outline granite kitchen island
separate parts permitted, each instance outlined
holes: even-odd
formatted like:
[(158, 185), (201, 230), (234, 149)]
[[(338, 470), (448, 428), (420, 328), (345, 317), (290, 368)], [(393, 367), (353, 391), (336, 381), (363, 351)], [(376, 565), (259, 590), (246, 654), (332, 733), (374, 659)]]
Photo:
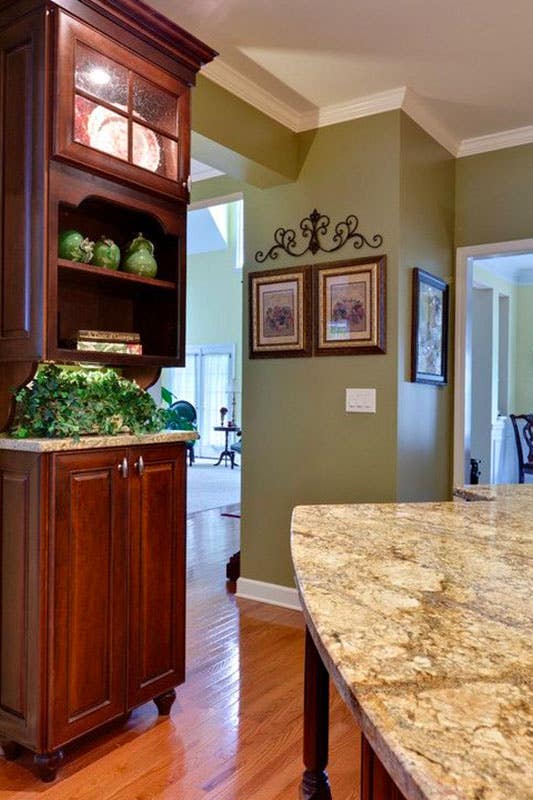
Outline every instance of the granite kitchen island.
[(378, 799), (404, 797), (410, 800), (530, 800), (533, 795), (533, 740), (532, 687), (533, 657), (532, 593), (533, 485), (462, 491), (463, 500), (446, 503), (314, 506), (295, 508), (292, 524), (292, 557), (307, 626), (303, 798), (330, 798), (327, 776), (327, 688), (332, 678), (363, 732), (361, 797)]

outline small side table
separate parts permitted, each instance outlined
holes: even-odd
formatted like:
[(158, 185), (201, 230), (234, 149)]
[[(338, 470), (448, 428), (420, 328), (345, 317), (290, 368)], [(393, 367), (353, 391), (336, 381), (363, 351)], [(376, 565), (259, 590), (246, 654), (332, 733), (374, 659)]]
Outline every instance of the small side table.
[(224, 464), (226, 467), (229, 459), (231, 465), (231, 469), (233, 469), (235, 465), (238, 466), (235, 462), (235, 453), (229, 447), (229, 433), (237, 434), (240, 433), (240, 428), (234, 425), (232, 426), (215, 426), (214, 430), (218, 432), (225, 432), (225, 446), (214, 466), (219, 466), (224, 459)]

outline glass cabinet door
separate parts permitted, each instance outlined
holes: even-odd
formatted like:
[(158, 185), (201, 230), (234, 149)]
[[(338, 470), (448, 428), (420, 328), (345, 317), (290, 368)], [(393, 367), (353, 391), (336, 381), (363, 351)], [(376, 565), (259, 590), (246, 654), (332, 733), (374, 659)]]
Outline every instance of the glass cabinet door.
[(189, 89), (178, 79), (147, 61), (127, 51), (115, 42), (81, 23), (59, 12), (58, 33), (58, 94), (55, 147), (56, 153), (77, 163), (100, 169), (135, 183), (157, 189), (164, 193), (187, 198), (189, 155), (188, 107)]

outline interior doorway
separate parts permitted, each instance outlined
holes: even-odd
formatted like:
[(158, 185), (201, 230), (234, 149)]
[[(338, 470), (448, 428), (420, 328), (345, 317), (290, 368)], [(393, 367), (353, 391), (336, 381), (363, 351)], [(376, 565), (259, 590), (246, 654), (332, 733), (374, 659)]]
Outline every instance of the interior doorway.
[(530, 312), (533, 295), (533, 239), (461, 248), (457, 252), (456, 294), (454, 431), (453, 483), (458, 486), (471, 481), (471, 458), (480, 461), (481, 483), (512, 483), (518, 481), (516, 446), (509, 415), (533, 412), (533, 379), (527, 366), (531, 358), (531, 345), (533, 341), (533, 316)]
[(240, 450), (242, 395), (242, 278), (243, 256), (243, 198), (239, 193), (229, 196), (219, 196), (191, 205), (188, 214), (186, 312), (186, 361), (184, 367), (163, 369), (158, 387), (154, 387), (157, 402), (161, 401), (162, 389), (167, 402), (186, 401), (189, 415), (191, 405), (200, 439), (195, 443), (188, 466), (187, 515), (229, 507), (232, 513), (239, 513), (242, 458)]

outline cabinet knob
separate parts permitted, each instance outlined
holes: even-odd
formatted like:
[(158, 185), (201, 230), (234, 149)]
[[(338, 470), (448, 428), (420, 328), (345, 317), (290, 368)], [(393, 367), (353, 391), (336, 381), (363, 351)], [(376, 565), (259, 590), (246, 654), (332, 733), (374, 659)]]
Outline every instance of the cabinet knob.
[(135, 467), (138, 471), (139, 475), (142, 476), (144, 472), (144, 461), (142, 456), (139, 456), (139, 460), (135, 462)]
[(127, 478), (128, 476), (128, 462), (126, 457), (124, 457), (120, 463), (117, 466), (118, 471), (121, 473), (123, 478)]
[(182, 181), (182, 187), (188, 191), (190, 194), (192, 187), (192, 180), (191, 175), (189, 175), (186, 181)]

